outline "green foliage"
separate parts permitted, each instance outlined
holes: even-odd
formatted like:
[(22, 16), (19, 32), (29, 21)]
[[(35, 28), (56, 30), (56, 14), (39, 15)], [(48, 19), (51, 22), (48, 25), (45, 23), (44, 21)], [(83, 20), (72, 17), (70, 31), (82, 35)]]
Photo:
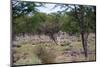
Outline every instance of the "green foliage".
[[(62, 31), (64, 31), (68, 33), (79, 33), (79, 26), (78, 22), (73, 19), (76, 19), (72, 16), (68, 16), (68, 15), (64, 17), (63, 16), (63, 20)], [(66, 19), (67, 19), (67, 20), (66, 21)]]
[[(37, 8), (35, 7), (40, 7), (43, 5), (40, 3), (36, 4), (38, 3), (26, 2), (18, 2), (18, 3), (15, 7), (13, 4), (13, 10), (12, 8), (13, 14), (13, 24), (12, 22), (13, 26), (13, 32), (17, 34), (23, 33), (24, 31), (24, 33), (43, 34), (53, 34), (59, 32), (60, 30), (68, 33), (79, 33), (81, 28), (80, 29), (80, 25), (79, 24), (81, 19), (79, 13), (76, 13), (75, 14), (75, 9), (78, 12), (80, 12), (81, 9), (80, 9), (79, 5), (66, 5), (61, 7), (66, 9), (64, 11), (60, 11), (53, 13), (45, 14), (47, 13), (38, 12), (38, 10), (35, 9)], [(95, 21), (96, 23), (95, 7), (93, 6), (84, 6), (83, 8), (85, 9), (82, 9), (84, 13), (84, 23), (83, 23), (85, 31), (94, 32), (95, 32), (95, 27), (96, 29), (95, 25), (96, 25)], [(68, 7), (70, 10), (71, 11), (67, 11)], [(76, 14), (80, 17), (77, 18)], [(27, 11), (27, 13), (23, 13), (25, 12)], [(36, 10), (36, 12), (34, 12), (35, 10)], [(23, 8), (28, 8), (26, 9)], [(17, 18), (14, 18), (15, 17)]]
[(34, 7), (38, 7), (42, 5), (41, 3), (35, 3), (22, 1), (12, 0), (12, 11), (13, 15), (12, 13), (13, 18), (15, 18), (25, 15), (33, 13), (35, 13), (39, 10)]

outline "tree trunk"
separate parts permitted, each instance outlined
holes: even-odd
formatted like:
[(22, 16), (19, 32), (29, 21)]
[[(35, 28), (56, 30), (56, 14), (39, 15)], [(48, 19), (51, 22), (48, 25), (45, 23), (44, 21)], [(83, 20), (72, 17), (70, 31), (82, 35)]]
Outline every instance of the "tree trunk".
[(88, 52), (87, 54), (88, 49), (87, 51), (87, 45), (88, 33), (81, 33), (82, 41), (84, 52), (86, 59), (88, 56)]
[(88, 28), (85, 28), (84, 13), (84, 8), (81, 4), (79, 7), (80, 7), (80, 15), (78, 16), (79, 18), (80, 30), (81, 34), (82, 42), (83, 47), (85, 56), (87, 58), (88, 57), (87, 48), (87, 43), (88, 35), (88, 31), (86, 29)]

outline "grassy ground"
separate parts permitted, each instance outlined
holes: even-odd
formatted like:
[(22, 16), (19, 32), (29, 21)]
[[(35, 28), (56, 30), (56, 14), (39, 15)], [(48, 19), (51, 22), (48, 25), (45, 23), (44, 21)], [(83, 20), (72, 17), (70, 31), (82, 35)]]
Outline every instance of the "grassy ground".
[(34, 64), (41, 64), (56, 63), (69, 62), (84, 61), (91, 61), (96, 60), (95, 57), (95, 36), (94, 34), (90, 34), (88, 40), (88, 55), (87, 60), (84, 56), (84, 53), (81, 41), (81, 38), (79, 37), (73, 36), (77, 39), (72, 39), (74, 38), (71, 39), (69, 38), (70, 43), (66, 43), (61, 45), (57, 45), (53, 43), (49, 44), (45, 43), (40, 43), (36, 44), (26, 43), (20, 45), (22, 46), (18, 47), (13, 47), (12, 50), (13, 48), (14, 65), (19, 65)]

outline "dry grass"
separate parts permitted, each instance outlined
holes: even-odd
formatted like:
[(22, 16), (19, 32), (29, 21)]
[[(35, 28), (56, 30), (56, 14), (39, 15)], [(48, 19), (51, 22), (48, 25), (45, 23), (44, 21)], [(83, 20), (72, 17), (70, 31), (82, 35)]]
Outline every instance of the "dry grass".
[(95, 57), (95, 38), (94, 34), (90, 34), (92, 35), (89, 35), (88, 42), (88, 56), (87, 60), (85, 58), (83, 52), (82, 54), (83, 50), (82, 44), (80, 39), (81, 39), (80, 37), (76, 37), (75, 41), (74, 39), (69, 39), (70, 43), (66, 43), (61, 45), (56, 45), (53, 43), (49, 44), (45, 43), (40, 43), (32, 45), (32, 43), (27, 43), (21, 44), (21, 47), (17, 47), (13, 48), (14, 50), (13, 49), (14, 53), (13, 52), (14, 60), (14, 64), (17, 65), (33, 64), (42, 64), (55, 63), (70, 62), (82, 61), (86, 61), (96, 60)]

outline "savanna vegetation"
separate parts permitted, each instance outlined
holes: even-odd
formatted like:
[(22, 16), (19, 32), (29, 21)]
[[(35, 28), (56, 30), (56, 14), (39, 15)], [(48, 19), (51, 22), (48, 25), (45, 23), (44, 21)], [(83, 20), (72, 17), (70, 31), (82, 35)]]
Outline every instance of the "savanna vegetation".
[[(68, 62), (85, 61), (95, 61), (95, 42), (96, 24), (96, 8), (95, 6), (87, 5), (81, 5), (57, 4), (50, 4), (53, 5), (51, 11), (53, 12), (41, 12), (44, 10), (41, 8), (48, 9), (49, 9), (47, 5), (49, 4), (47, 3), (43, 3), (27, 2), (12, 0), (12, 36), (13, 44), (12, 42), (13, 61), (14, 65), (18, 65), (35, 64), (39, 64), (58, 63)], [(62, 43), (59, 43), (60, 42)]]

